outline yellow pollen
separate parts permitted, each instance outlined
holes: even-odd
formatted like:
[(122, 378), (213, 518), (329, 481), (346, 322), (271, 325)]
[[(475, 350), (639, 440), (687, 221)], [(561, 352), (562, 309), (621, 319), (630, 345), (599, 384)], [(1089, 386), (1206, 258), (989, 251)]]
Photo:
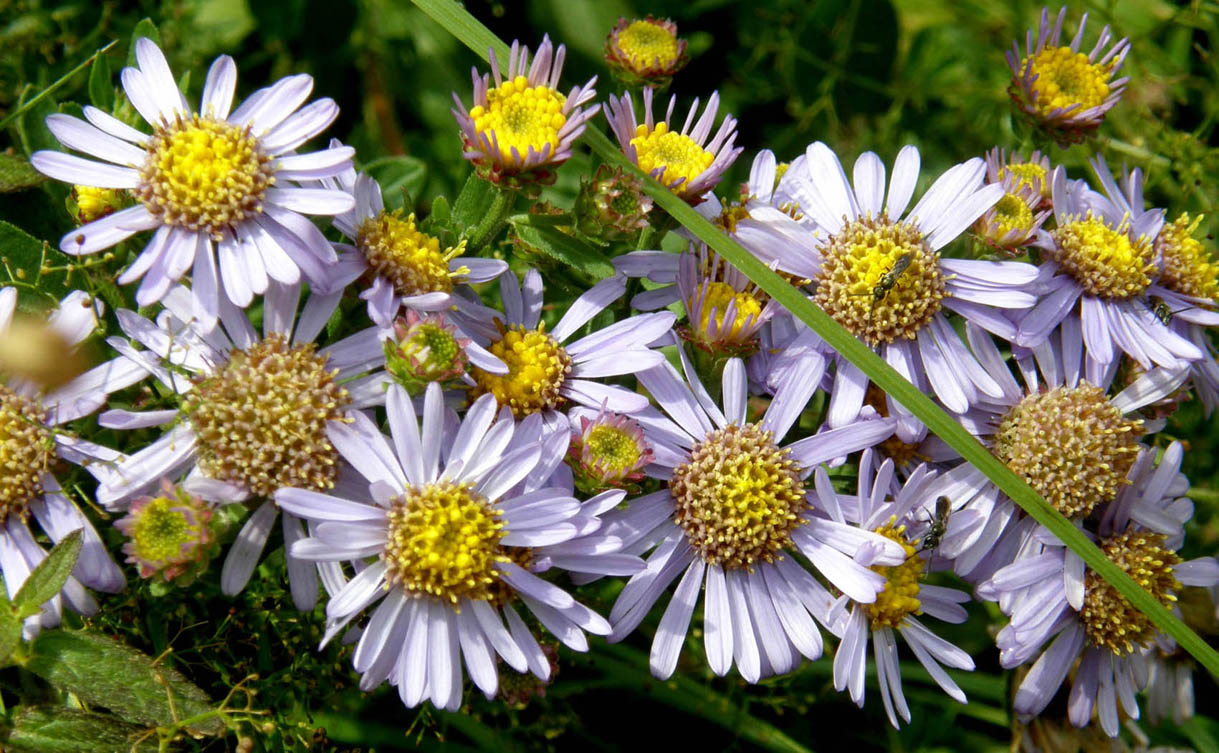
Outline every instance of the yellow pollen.
[(798, 469), (788, 450), (776, 447), (771, 433), (752, 423), (741, 426), (731, 425), (709, 433), (691, 451), (690, 460), (675, 469), (668, 485), (675, 503), (675, 521), (683, 530), (689, 543), (707, 563), (731, 569), (750, 569), (758, 561), (775, 561), (790, 544), (790, 533), (805, 522), (800, 516), (808, 507)]
[(451, 271), (448, 263), (466, 250), (464, 239), (455, 247), (441, 250), (439, 239), (419, 231), (414, 213), (403, 218), (401, 209), (391, 213), (383, 212), (364, 221), (357, 231), (357, 246), (364, 255), (375, 274), (390, 281), (399, 295), (411, 296), (434, 292), (450, 293), (457, 281), (470, 272), (465, 266)]
[[(1072, 52), (1069, 47), (1046, 47), (1031, 58), (1032, 72), (1038, 78), (1031, 84), (1036, 96), (1036, 108), (1039, 115), (1046, 118), (1057, 109), (1079, 105), (1070, 113), (1074, 115), (1103, 104), (1110, 92), (1108, 82), (1110, 67), (1091, 63), (1087, 55), (1081, 52)], [(1030, 59), (1026, 58), (1021, 65), (1021, 70), (1026, 70)]]
[[(701, 303), (701, 312), (698, 330), (695, 334), (701, 339), (719, 341), (736, 341), (748, 322), (751, 331), (759, 321), (763, 306), (756, 297), (747, 292), (738, 292), (731, 285), (721, 282), (712, 282), (707, 285), (707, 292)], [(735, 314), (732, 322), (726, 322), (725, 318), (729, 304), (735, 302)], [(713, 311), (716, 335), (711, 335)]]
[(512, 325), (503, 330), (501, 338), (491, 343), (488, 350), (508, 366), (508, 374), (493, 374), (475, 367), (472, 374), (476, 384), (475, 391), (477, 395), (493, 393), (501, 406), (509, 406), (518, 419), (534, 413), (557, 407), (562, 399), (559, 391), (571, 368), (571, 359), (559, 343), (546, 333), (544, 322), (535, 330)]
[(1041, 192), (1046, 184), (1047, 169), (1041, 164), (1034, 162), (1020, 162), (1016, 163), (1010, 163), (1001, 167), (998, 172), (998, 177), (1001, 182), (1011, 177), (1013, 181), (1012, 189), (1017, 191), (1026, 186), (1030, 187), (1036, 191)]
[(505, 534), (500, 513), (468, 483), (458, 484), (442, 481), (419, 488), (412, 487), (391, 502), (387, 515), (387, 543), (381, 556), (387, 567), (387, 580), (412, 597), (432, 596), (456, 605), (460, 599), (491, 600), (496, 596), (499, 573), (495, 565), (510, 560), (499, 543)]
[[(946, 293), (944, 276), (940, 269), (938, 254), (928, 247), (922, 234), (914, 225), (903, 222), (893, 223), (883, 214), (876, 218), (868, 217), (849, 221), (823, 248), (823, 260), (814, 300), (843, 326), (873, 346), (903, 338), (914, 339), (921, 328), (928, 324), (939, 310)], [(898, 264), (904, 256), (908, 263), (903, 271)]]
[(1083, 519), (1098, 505), (1112, 500), (1129, 481), (1125, 478), (1138, 453), (1138, 438), (1143, 433), (1142, 420), (1127, 419), (1109, 401), (1101, 389), (1083, 382), (1078, 388), (1061, 387), (1027, 396), (1009, 410), (1000, 423), (993, 440), (992, 452), (1013, 471), (1021, 476), (1064, 516)]
[(618, 472), (634, 469), (642, 454), (643, 450), (632, 434), (616, 426), (605, 424), (600, 424), (591, 428), (584, 442), (587, 459), (606, 471)]
[(503, 162), (514, 162), (512, 151), (515, 147), (521, 161), (527, 157), (530, 147), (539, 154), (548, 149), (549, 156), (553, 156), (560, 144), (559, 132), (568, 120), (562, 111), (566, 98), (556, 90), (546, 86), (530, 86), (528, 78), (523, 75), (487, 90), (487, 106), (477, 105), (469, 113), (478, 134), (487, 136), (493, 145), (497, 145)]
[(750, 218), (750, 214), (747, 208), (742, 204), (725, 204), (722, 209), (720, 214), (713, 220), (714, 224), (730, 234), (736, 233), (737, 222)]
[(117, 189), (100, 188), (75, 184), (72, 189), (72, 197), (76, 204), (78, 219), (83, 223), (91, 222), (122, 208), (124, 191)]
[(291, 347), (282, 335), (274, 334), (244, 350), (234, 350), (222, 370), (198, 384), (183, 406), (199, 442), (199, 466), (209, 477), (245, 486), (256, 497), (269, 497), (279, 488), (294, 487), (318, 490), (332, 489), (337, 472), (337, 452), (326, 436), (327, 421), (343, 420), (343, 409), (351, 402), (347, 391), (334, 381), (338, 370), (328, 370), (325, 358), (316, 354), (313, 343)]
[(643, 20), (635, 20), (617, 35), (617, 45), (622, 54), (636, 70), (645, 70), (658, 63), (660, 68), (667, 68), (675, 63), (678, 57), (678, 44), (676, 35), (668, 29), (658, 24)]
[(1035, 217), (1031, 209), (1023, 199), (1013, 193), (1007, 193), (994, 205), (994, 222), (1002, 235), (1014, 231), (1027, 234), (1033, 227)]
[(271, 162), (247, 127), (243, 129), (225, 122), (196, 115), (157, 127), (146, 148), (148, 156), (141, 170), (141, 185), (134, 191), (148, 210), (166, 224), (209, 233), (218, 241), (223, 231), (261, 212), (266, 190), (275, 184)]
[(663, 167), (663, 173), (658, 180), (669, 187), (681, 178), (681, 183), (674, 187), (675, 192), (683, 193), (689, 185), (714, 163), (714, 155), (701, 147), (691, 137), (670, 131), (666, 123), (660, 121), (650, 133), (644, 123), (636, 128), (636, 136), (629, 141), (636, 151), (638, 166), (648, 174)]
[(886, 627), (899, 628), (907, 615), (920, 613), (921, 604), (918, 598), (920, 581), (926, 564), (921, 557), (914, 556), (919, 550), (905, 537), (905, 525), (895, 527), (896, 519), (894, 515), (886, 525), (876, 530), (877, 534), (896, 542), (904, 548), (907, 558), (902, 564), (894, 566), (873, 566), (869, 569), (887, 578), (884, 588), (877, 596), (875, 602), (861, 605), (869, 619), (873, 630)]
[(6, 386), (0, 385), (0, 525), (15, 516), (24, 521), (28, 516), (30, 503), (42, 495), (41, 473), (47, 469), (52, 458), (54, 444), (51, 431), (44, 425), (48, 414), (38, 403), (21, 397)]
[(1051, 253), (1056, 261), (1088, 294), (1107, 299), (1126, 299), (1140, 294), (1150, 285), (1157, 270), (1153, 244), (1143, 237), (1132, 240), (1129, 231), (1129, 221), (1125, 220), (1115, 229), (1089, 211), (1084, 218), (1077, 217), (1065, 222), (1051, 232), (1056, 248)]
[(1198, 216), (1192, 219), (1185, 212), (1172, 222), (1164, 225), (1155, 241), (1155, 252), (1164, 260), (1160, 283), (1169, 289), (1187, 296), (1213, 300), (1219, 293), (1219, 267), (1200, 241), (1194, 236), (1203, 218)]
[[(1085, 598), (1079, 617), (1092, 644), (1100, 648), (1106, 648), (1119, 657), (1151, 645), (1158, 630), (1145, 614), (1133, 606), (1099, 575), (1089, 569), (1085, 576)], [(1175, 593), (1183, 586), (1174, 576), (1174, 568), (1181, 563), (1181, 558), (1173, 551), (1165, 548), (1165, 535), (1152, 533), (1131, 531), (1101, 541), (1099, 545), (1105, 555), (1166, 607), (1170, 607), (1177, 599)]]

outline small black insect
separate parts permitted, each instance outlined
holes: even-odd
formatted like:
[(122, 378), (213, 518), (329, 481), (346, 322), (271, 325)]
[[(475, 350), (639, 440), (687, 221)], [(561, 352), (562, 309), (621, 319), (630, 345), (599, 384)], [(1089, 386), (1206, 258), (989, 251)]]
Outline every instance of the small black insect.
[(872, 291), (873, 305), (884, 300), (888, 294), (896, 285), (903, 274), (913, 261), (913, 253), (907, 252), (898, 257), (891, 268), (877, 282)]
[(949, 516), (951, 512), (951, 500), (946, 496), (940, 496), (937, 500), (935, 513), (927, 532), (924, 536), (919, 547), (907, 560), (925, 551), (933, 550), (939, 547), (946, 532)]
[(1181, 309), (1174, 311), (1165, 300), (1157, 296), (1153, 296), (1148, 300), (1152, 305), (1152, 310), (1156, 317), (1166, 326), (1170, 324), (1174, 315), (1186, 309)]

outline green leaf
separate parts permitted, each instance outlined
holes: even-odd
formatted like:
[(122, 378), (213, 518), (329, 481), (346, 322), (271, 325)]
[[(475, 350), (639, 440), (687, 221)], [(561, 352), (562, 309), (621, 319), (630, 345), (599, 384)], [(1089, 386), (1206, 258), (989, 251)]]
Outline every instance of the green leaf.
[(555, 227), (529, 224), (529, 215), (519, 215), (509, 220), (511, 225), (518, 238), (529, 246), (544, 253), (559, 262), (574, 268), (598, 280), (614, 275), (614, 267), (600, 251), (583, 241), (562, 232)]
[[(935, 434), (989, 479), (1039, 523), (1044, 526), (1163, 631), (1173, 638), (1214, 676), (1219, 677), (1219, 654), (1108, 558), (1077, 528), (988, 450), (959, 423), (799, 291), (675, 195), (629, 161), (603, 132), (591, 128), (583, 136), (584, 143), (606, 163), (628, 169), (644, 181), (644, 189), (662, 209), (746, 276), (906, 408)], [(453, 0), (414, 0), (415, 5), (486, 60), (490, 48), (504, 60), (509, 48), (488, 29)]]
[(378, 159), (368, 163), (363, 167), (363, 171), (375, 179), (381, 187), (385, 205), (388, 210), (404, 209), (408, 212), (412, 210), (411, 200), (420, 195), (427, 180), (427, 165), (420, 159), (409, 156), (391, 156)]
[(156, 26), (150, 18), (144, 18), (136, 24), (131, 36), (126, 65), (129, 67), (137, 67), (136, 50), (136, 41), (143, 36), (160, 46), (160, 37), (159, 32)]
[(109, 715), (62, 707), (36, 706), (20, 708), (2, 749), (16, 753), (152, 753), (158, 749), (156, 735), (147, 735), (147, 729), (121, 721)]
[(28, 156), (39, 150), (60, 150), (60, 144), (45, 125), (46, 117), (58, 112), (58, 106), (54, 98), (49, 95), (49, 89), (27, 99), (23, 92), (22, 102), (18, 109), (21, 114), (15, 121), (18, 139), (22, 148)]
[(51, 551), (45, 559), (36, 566), (19, 589), (13, 600), (13, 606), (17, 609), (19, 617), (24, 618), (37, 613), (41, 605), (51, 599), (59, 593), (75, 566), (83, 543), (82, 532), (79, 528), (65, 536)]
[(0, 263), (0, 274), (4, 274), (5, 265), (17, 279), (32, 283), (37, 281), (39, 289), (58, 300), (68, 293), (67, 278), (66, 272), (56, 272), (42, 276), (41, 271), (44, 263), (60, 266), (71, 262), (71, 258), (30, 235), (23, 230), (5, 221), (0, 220)]
[(6, 663), (20, 641), (22, 624), (20, 619), (14, 614), (11, 604), (4, 593), (4, 589), (0, 587), (0, 666)]
[[(31, 644), (31, 655), (24, 667), (58, 688), (72, 692), (87, 704), (108, 709), (126, 721), (150, 725), (164, 725), (204, 714), (214, 707), (206, 694), (175, 670), (110, 637), (83, 631), (49, 630), (41, 633)], [(217, 717), (210, 717), (185, 727), (194, 734), (220, 734), (225, 727)]]
[(0, 193), (11, 193), (25, 190), (38, 185), (48, 179), (32, 167), (28, 160), (21, 156), (0, 153)]
[(107, 113), (111, 112), (115, 101), (115, 94), (111, 79), (111, 71), (108, 58), (104, 55), (99, 55), (91, 68), (88, 84), (90, 99), (93, 105)]
[(452, 218), (460, 232), (477, 227), (487, 215), (495, 201), (498, 192), (494, 186), (472, 173), (465, 183), (454, 204), (452, 214)]

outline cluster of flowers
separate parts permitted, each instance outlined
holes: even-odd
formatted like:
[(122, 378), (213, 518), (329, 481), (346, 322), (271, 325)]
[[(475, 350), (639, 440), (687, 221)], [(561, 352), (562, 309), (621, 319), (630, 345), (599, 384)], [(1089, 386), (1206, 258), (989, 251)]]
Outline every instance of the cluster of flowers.
[[(91, 255), (146, 230), (152, 239), (118, 278), (156, 318), (120, 309), (114, 359), (50, 390), (18, 377), (0, 389), (6, 471), (1, 492), (0, 564), (10, 595), (45, 555), (28, 526), (30, 511), (51, 541), (83, 527), (84, 552), (63, 592), (26, 623), (27, 634), (56, 623), (64, 604), (86, 615), (97, 608), (87, 590), (118, 591), (126, 581), (87, 519), (45, 470), (53, 453), (97, 477), (96, 502), (123, 517), (128, 560), (162, 581), (199, 576), (216, 546), (210, 523), (216, 505), (245, 504), (250, 512), (223, 559), (221, 588), (235, 595), (252, 577), (278, 516), (295, 606), (308, 611), (325, 590), (326, 639), (352, 640), (361, 689), (394, 684), (406, 706), (461, 707), (464, 672), (488, 696), (499, 689), (500, 663), (547, 680), (553, 661), (529, 623), (582, 652), (590, 634), (623, 640), (664, 600), (650, 655), (654, 676), (673, 674), (699, 603), (707, 665), (754, 682), (819, 658), (833, 635), (835, 686), (863, 705), (869, 640), (882, 701), (893, 725), (910, 718), (897, 661), (897, 636), (951, 698), (966, 699), (943, 667), (972, 670), (973, 658), (932, 631), (925, 618), (961, 623), (971, 593), (925, 582), (930, 571), (951, 570), (1011, 618), (996, 638), (1003, 667), (1030, 665), (1013, 702), (1023, 719), (1039, 714), (1070, 676), (1069, 721), (1118, 735), (1120, 718), (1138, 718), (1137, 691), (1151, 689), (1155, 714), (1185, 714), (1172, 641), (924, 425), (737, 271), (696, 241), (682, 254), (647, 249), (614, 257), (615, 272), (577, 297), (552, 327), (543, 322), (543, 277), (444, 242), (412, 214), (386, 210), (376, 181), (355, 171), (349, 146), (297, 153), (338, 114), (329, 98), (308, 104), (310, 76), (289, 76), (234, 107), (235, 63), (223, 56), (208, 71), (199, 110), (190, 109), (157, 45), (141, 38), (122, 87), (151, 134), (92, 107), (46, 121), (63, 145), (106, 162), (49, 151), (32, 156), (39, 171), (79, 186), (128, 191), (126, 205), (65, 235), (62, 251)], [(1209, 340), (1219, 269), (1193, 234), (1199, 221), (1145, 208), (1138, 170), (1117, 180), (1097, 156), (1096, 189), (1040, 156), (1009, 158), (1002, 150), (952, 166), (913, 203), (921, 171), (917, 148), (903, 147), (890, 169), (873, 152), (860, 155), (849, 178), (836, 154), (820, 141), (787, 164), (762, 150), (738, 198), (723, 204), (711, 191), (740, 152), (731, 116), (716, 124), (717, 96), (675, 128), (673, 100), (658, 121), (648, 87), (641, 122), (630, 94), (610, 98), (605, 112), (625, 155), (778, 271), (970, 430), (1166, 606), (1185, 587), (1219, 585), (1218, 562), (1177, 556), (1191, 511), (1178, 442), (1161, 451), (1146, 439), (1191, 387), (1210, 411), (1219, 397), (1219, 367)], [(596, 113), (594, 82), (559, 93), (564, 50), (545, 40), (535, 56), (514, 43), (506, 66), (474, 78), (473, 107), (454, 97), (465, 156), (502, 192), (550, 181)], [(1063, 15), (1013, 58), (1013, 95), (1058, 138), (1093, 129), (1122, 90), (1112, 78), (1128, 46), (1104, 33), (1090, 56), (1059, 44)], [(639, 80), (669, 79), (686, 57), (671, 24), (650, 19), (619, 24), (608, 41), (610, 61)], [(642, 228), (652, 207), (630, 175), (603, 173), (585, 187), (581, 227), (628, 234)], [(114, 431), (165, 427), (160, 440), (127, 455), (54, 428), (106, 408), (110, 393), (147, 380), (157, 382), (157, 410), (104, 409), (97, 423)], [(99, 304), (73, 292), (50, 321), (65, 353), (96, 330)], [(581, 603), (552, 576), (566, 572), (576, 586), (604, 577), (628, 578), (606, 619)], [(327, 333), (347, 291), (367, 301), (368, 326), (335, 341)], [(1004, 260), (945, 258), (939, 251), (972, 228), (979, 247), (1011, 256)], [(632, 288), (635, 315), (591, 327)], [(16, 326), (12, 288), (0, 292), (0, 329)], [(838, 489), (826, 468), (858, 468), (853, 491)], [(328, 216), (347, 242), (331, 242), (306, 215)], [(816, 392), (826, 395), (822, 422), (809, 409)]]

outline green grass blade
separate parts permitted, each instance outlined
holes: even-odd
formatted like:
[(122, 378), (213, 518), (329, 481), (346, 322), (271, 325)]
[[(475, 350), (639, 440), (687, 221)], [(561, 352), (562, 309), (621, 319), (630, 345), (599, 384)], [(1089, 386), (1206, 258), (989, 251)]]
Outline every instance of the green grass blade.
[(16, 110), (10, 113), (0, 121), (0, 129), (2, 129), (33, 107), (40, 101), (58, 89), (78, 73), (82, 71), (117, 43), (116, 39), (98, 50), (88, 58), (38, 94), (26, 101)]
[[(600, 130), (588, 129), (582, 138), (604, 162), (633, 171), (645, 181), (644, 190), (670, 215), (749, 278), (863, 372), (995, 484), (1033, 518), (1048, 529), (1100, 575), (1215, 676), (1219, 679), (1219, 654), (1102, 553), (1087, 537), (985, 448), (956, 421), (811, 301), (663, 186), (634, 166)], [(414, 0), (414, 4), (484, 59), (492, 48), (500, 60), (506, 62), (509, 48), (482, 24), (452, 0)]]

